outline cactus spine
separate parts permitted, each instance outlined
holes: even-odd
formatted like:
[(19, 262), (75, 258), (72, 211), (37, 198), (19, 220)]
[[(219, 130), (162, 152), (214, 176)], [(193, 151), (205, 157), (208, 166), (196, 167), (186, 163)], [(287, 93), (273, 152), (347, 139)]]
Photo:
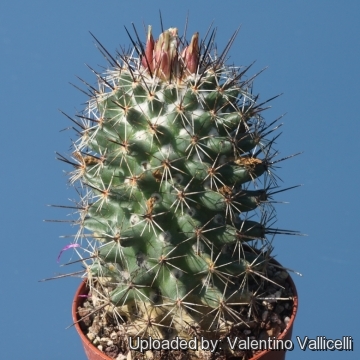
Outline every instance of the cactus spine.
[[(270, 201), (277, 183), (272, 168), (275, 163), (274, 139), (266, 138), (277, 127), (266, 123), (260, 113), (265, 110), (252, 93), (252, 78), (246, 78), (246, 69), (226, 65), (225, 60), (234, 36), (223, 53), (218, 56), (213, 45), (213, 36), (201, 43), (196, 32), (189, 43), (178, 37), (176, 28), (166, 29), (155, 42), (149, 27), (145, 46), (134, 42), (134, 52), (121, 54), (116, 60), (100, 45), (111, 66), (104, 74), (96, 74), (99, 88), (89, 87), (91, 94), (86, 110), (78, 115), (79, 139), (75, 142), (72, 161), (61, 158), (75, 167), (70, 174), (70, 182), (78, 185), (81, 193), (79, 228), (75, 242), (81, 245), (86, 271), (93, 303), (98, 307), (112, 313), (119, 323), (126, 324), (126, 335), (164, 339), (179, 337), (189, 340), (196, 335), (212, 339), (224, 337), (234, 329), (245, 329), (254, 322), (259, 294), (269, 296), (276, 280), (268, 280), (271, 247), (266, 235), (282, 232), (267, 226), (273, 211)], [(278, 287), (277, 297), (281, 297), (282, 288)]]

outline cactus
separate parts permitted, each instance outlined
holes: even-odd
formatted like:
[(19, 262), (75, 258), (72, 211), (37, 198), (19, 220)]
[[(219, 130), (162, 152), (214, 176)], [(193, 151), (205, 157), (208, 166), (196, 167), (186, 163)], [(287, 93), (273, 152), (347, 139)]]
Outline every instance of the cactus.
[(220, 339), (240, 331), (254, 328), (253, 324), (261, 322), (261, 302), (267, 297), (292, 299), (288, 287), (284, 286), (284, 272), (271, 263), (271, 239), (275, 233), (292, 234), (296, 232), (273, 228), (269, 225), (274, 217), (272, 200), (277, 188), (274, 165), (284, 159), (275, 159), (277, 153), (273, 148), (276, 137), (268, 138), (280, 125), (266, 123), (262, 115), (265, 108), (252, 93), (253, 77), (247, 78), (247, 68), (225, 65), (227, 54), (236, 34), (230, 40), (223, 53), (217, 54), (214, 44), (214, 32), (200, 43), (198, 33), (193, 35), (190, 42), (178, 37), (176, 27), (163, 31), (156, 42), (149, 27), (145, 44), (132, 40), (134, 50), (112, 57), (98, 41), (99, 48), (110, 64), (110, 69), (103, 74), (96, 73), (98, 88), (88, 85), (90, 94), (86, 109), (74, 119), (79, 137), (73, 144), (72, 159), (59, 158), (75, 167), (70, 174), (70, 182), (76, 186), (82, 198), (77, 204), (79, 230), (71, 247), (75, 248), (84, 267), (94, 311), (111, 317), (122, 327), (125, 336), (158, 339), (173, 339), (177, 337), (188, 340), (201, 336), (207, 339)]

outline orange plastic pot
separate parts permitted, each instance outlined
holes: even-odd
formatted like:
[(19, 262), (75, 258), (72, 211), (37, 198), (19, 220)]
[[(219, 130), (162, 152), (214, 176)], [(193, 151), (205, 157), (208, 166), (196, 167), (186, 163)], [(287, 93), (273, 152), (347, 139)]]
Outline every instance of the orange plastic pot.
[[(78, 322), (79, 318), (77, 310), (79, 306), (83, 304), (86, 298), (80, 296), (89, 294), (86, 285), (85, 281), (80, 284), (77, 290), (75, 296), (72, 306), (72, 316), (75, 327), (81, 339), (88, 360), (113, 360), (95, 347), (82, 331), (80, 327)], [(288, 278), (293, 290), (294, 297), (293, 304), (293, 310), (292, 315), (288, 324), (286, 328), (282, 333), (279, 339), (286, 340), (291, 340), (292, 333), (294, 321), (297, 313), (298, 307), (298, 297), (295, 285), (293, 281), (290, 276)], [(249, 360), (285, 360), (286, 351), (283, 350), (277, 351), (264, 350), (253, 357)], [(275, 260), (274, 262), (278, 264)]]

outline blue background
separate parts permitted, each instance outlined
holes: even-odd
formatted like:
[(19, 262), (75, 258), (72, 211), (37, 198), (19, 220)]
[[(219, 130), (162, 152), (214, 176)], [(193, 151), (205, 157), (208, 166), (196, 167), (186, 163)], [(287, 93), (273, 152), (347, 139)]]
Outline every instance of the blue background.
[(73, 132), (60, 130), (72, 125), (58, 112), (58, 108), (71, 115), (82, 108), (87, 97), (69, 85), (68, 81), (80, 84), (74, 74), (95, 84), (95, 78), (84, 65), (108, 65), (94, 46), (89, 30), (113, 53), (121, 46), (131, 44), (124, 29), (134, 22), (144, 39), (143, 24), (153, 24), (155, 36), (160, 33), (158, 10), (162, 11), (165, 28), (177, 26), (181, 34), (189, 10), (189, 34), (198, 30), (203, 36), (212, 20), (218, 29), (217, 46), (221, 50), (236, 28), (241, 24), (241, 30), (230, 52), (230, 62), (239, 65), (247, 65), (256, 60), (250, 74), (269, 66), (255, 81), (255, 92), (260, 92), (260, 101), (284, 92), (263, 115), (270, 121), (286, 112), (282, 134), (277, 142), (281, 157), (302, 151), (302, 155), (282, 163), (277, 173), (284, 181), (284, 186), (301, 184), (305, 186), (278, 195), (276, 199), (291, 202), (277, 205), (279, 227), (297, 230), (310, 235), (306, 237), (277, 236), (275, 242), (277, 258), (283, 265), (303, 273), (303, 277), (293, 276), (300, 296), (300, 305), (293, 336), (340, 338), (346, 334), (354, 337), (355, 352), (302, 352), (297, 343), (286, 359), (355, 359), (360, 346), (359, 325), (359, 169), (359, 69), (360, 3), (356, 1), (248, 1), (238, 0), (204, 1), (117, 1), (113, 0), (33, 1), (7, 0), (0, 3), (0, 81), (1, 124), (0, 131), (1, 161), (0, 175), (1, 203), (1, 240), (0, 279), (1, 297), (0, 346), (3, 359), (85, 359), (80, 342), (73, 328), (64, 330), (71, 322), (70, 305), (80, 279), (73, 278), (42, 283), (37, 281), (63, 271), (55, 261), (59, 251), (69, 241), (58, 236), (76, 232), (66, 224), (43, 223), (42, 219), (66, 219), (68, 211), (46, 207), (46, 204), (70, 204), (69, 200), (78, 197), (67, 185), (67, 177), (62, 170), (71, 170), (55, 158), (55, 150), (67, 155)]

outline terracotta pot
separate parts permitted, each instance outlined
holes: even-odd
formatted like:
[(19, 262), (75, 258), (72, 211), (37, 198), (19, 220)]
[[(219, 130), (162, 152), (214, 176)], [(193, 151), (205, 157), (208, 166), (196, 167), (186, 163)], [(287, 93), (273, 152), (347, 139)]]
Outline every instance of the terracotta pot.
[[(293, 290), (294, 299), (293, 300), (293, 309), (291, 317), (289, 322), (286, 328), (278, 338), (285, 341), (287, 340), (291, 340), (294, 322), (297, 313), (298, 307), (298, 296), (296, 288), (294, 283), (291, 277), (289, 275), (288, 280), (290, 283)], [(286, 355), (286, 350), (269, 351), (271, 350), (264, 350), (250, 359), (251, 360), (284, 360)], [(275, 261), (273, 260), (275, 263), (280, 264)]]
[(91, 342), (82, 331), (78, 322), (79, 318), (77, 311), (78, 307), (82, 305), (85, 302), (86, 298), (80, 295), (87, 295), (89, 290), (86, 285), (86, 281), (83, 281), (78, 288), (75, 294), (75, 297), (73, 301), (72, 308), (72, 317), (74, 324), (75, 322), (75, 327), (81, 339), (86, 355), (89, 360), (113, 360), (107, 356), (93, 345)]
[[(75, 327), (81, 339), (88, 360), (112, 360), (112, 359), (96, 348), (84, 334), (81, 329), (78, 322), (79, 318), (77, 311), (78, 307), (82, 305), (86, 299), (78, 295), (88, 295), (88, 290), (86, 286), (86, 282), (84, 280), (80, 285), (76, 292), (74, 300), (72, 306), (72, 316)], [(286, 328), (282, 333), (279, 339), (286, 340), (291, 340), (292, 333), (294, 321), (297, 313), (298, 305), (298, 297), (295, 285), (293, 281), (289, 275), (288, 279), (293, 289), (294, 298), (293, 303), (293, 312), (289, 322)], [(286, 351), (273, 351), (265, 350), (250, 359), (251, 360), (285, 360)], [(273, 261), (278, 264), (274, 259)], [(232, 360), (236, 360), (234, 357)]]

